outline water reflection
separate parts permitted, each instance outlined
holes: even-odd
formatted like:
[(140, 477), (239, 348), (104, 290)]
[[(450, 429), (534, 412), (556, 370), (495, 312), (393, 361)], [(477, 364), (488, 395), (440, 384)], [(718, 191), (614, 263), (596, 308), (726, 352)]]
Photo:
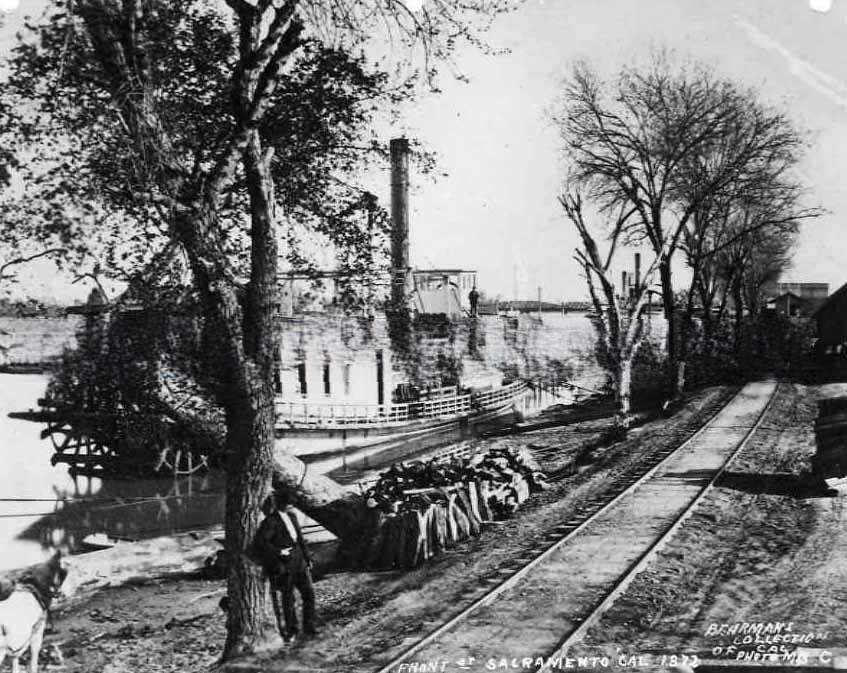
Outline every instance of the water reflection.
[(138, 540), (210, 526), (223, 521), (223, 479), (220, 475), (208, 474), (175, 479), (127, 480), (110, 480), (81, 477), (74, 478), (71, 489), (56, 489), (55, 509), (29, 525), (19, 535), (19, 539), (36, 541), (45, 546), (62, 546), (73, 552), (90, 549), (95, 535), (98, 543), (106, 538), (116, 540)]
[(44, 395), (47, 381), (45, 376), (0, 374), (0, 460), (3, 466), (0, 477), (0, 572), (45, 560), (48, 545), (61, 545), (73, 551), (84, 550), (83, 539), (99, 533), (117, 538), (140, 539), (221, 523), (223, 519), (223, 478), (214, 474), (199, 476), (128, 481), (108, 478), (71, 477), (65, 465), (51, 465), (50, 459), (54, 449), (49, 439), (40, 440), (41, 425), (8, 418), (8, 413), (37, 407), (37, 400)]

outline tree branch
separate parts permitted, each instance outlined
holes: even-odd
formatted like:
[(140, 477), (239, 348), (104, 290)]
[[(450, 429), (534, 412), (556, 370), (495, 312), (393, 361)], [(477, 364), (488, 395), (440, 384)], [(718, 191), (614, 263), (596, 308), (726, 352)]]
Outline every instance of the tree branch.
[(25, 264), (40, 258), (51, 255), (67, 253), (67, 248), (50, 248), (29, 256), (21, 256), (8, 261), (0, 265), (0, 280), (7, 280), (14, 277), (14, 274), (7, 275), (6, 273), (7, 269), (13, 266)]

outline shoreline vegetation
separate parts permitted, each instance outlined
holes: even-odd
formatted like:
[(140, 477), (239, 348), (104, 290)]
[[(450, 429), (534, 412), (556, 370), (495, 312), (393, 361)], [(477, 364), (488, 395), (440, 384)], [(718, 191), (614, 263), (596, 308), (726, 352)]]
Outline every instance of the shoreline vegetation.
[(49, 299), (0, 297), (0, 319), (7, 318), (25, 318), (29, 319), (50, 318), (61, 318), (67, 316), (67, 305), (62, 304), (55, 300)]

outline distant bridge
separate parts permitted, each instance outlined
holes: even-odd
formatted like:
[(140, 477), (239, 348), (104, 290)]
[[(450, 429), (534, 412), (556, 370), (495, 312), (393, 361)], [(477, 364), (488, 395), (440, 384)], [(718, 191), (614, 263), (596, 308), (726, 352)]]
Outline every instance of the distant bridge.
[(513, 300), (509, 301), (487, 302), (481, 303), (479, 308), (481, 313), (493, 314), (502, 311), (509, 311), (513, 310), (524, 313), (539, 312), (587, 312), (593, 310), (591, 302), (583, 301), (551, 302), (541, 302), (529, 300)]

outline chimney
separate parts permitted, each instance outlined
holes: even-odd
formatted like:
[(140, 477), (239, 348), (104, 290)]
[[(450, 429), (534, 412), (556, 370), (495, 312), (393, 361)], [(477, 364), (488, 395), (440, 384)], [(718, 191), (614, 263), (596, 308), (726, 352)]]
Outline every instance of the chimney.
[(635, 287), (635, 291), (638, 292), (640, 286), (641, 272), (641, 257), (640, 253), (636, 252), (635, 255), (635, 276), (634, 281)]
[(395, 138), (390, 140), (391, 174), (391, 221), (392, 225), (391, 246), (392, 286), (391, 299), (397, 305), (404, 305), (407, 293), (408, 275), (410, 266), (409, 247), (409, 146), (407, 138)]
[(628, 295), (627, 273), (624, 269), (622, 272), (621, 291), (620, 297), (626, 299)]

